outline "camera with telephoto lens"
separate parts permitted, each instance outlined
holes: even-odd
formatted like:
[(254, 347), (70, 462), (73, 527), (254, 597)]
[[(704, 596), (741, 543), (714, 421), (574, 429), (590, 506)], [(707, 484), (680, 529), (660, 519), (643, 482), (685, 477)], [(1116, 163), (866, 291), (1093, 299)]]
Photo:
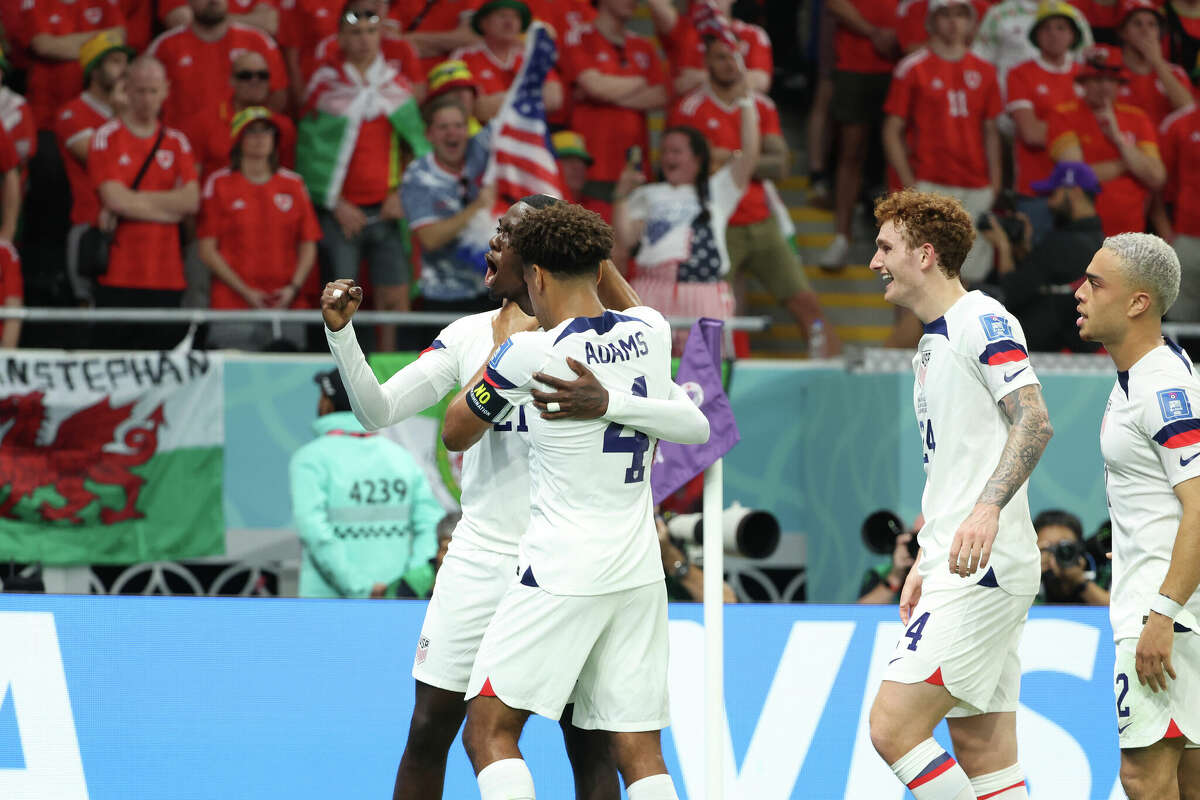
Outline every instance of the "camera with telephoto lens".
[[(757, 509), (748, 509), (735, 502), (723, 511), (720, 522), (725, 554), (763, 560), (772, 555), (779, 545), (781, 533), (779, 522), (771, 512)], [(702, 513), (678, 514), (666, 520), (669, 535), (685, 550), (703, 545), (703, 534)]]
[(1060, 567), (1065, 568), (1077, 565), (1080, 558), (1084, 555), (1086, 548), (1085, 543), (1077, 540), (1064, 540), (1058, 542), (1054, 545), (1052, 553), (1056, 561)]
[[(891, 556), (894, 552), (897, 538), (906, 531), (899, 516), (889, 510), (877, 510), (866, 517), (862, 524), (861, 533), (864, 544), (870, 551), (882, 555)], [(919, 551), (919, 543), (915, 533), (906, 545), (910, 554), (915, 559)]]

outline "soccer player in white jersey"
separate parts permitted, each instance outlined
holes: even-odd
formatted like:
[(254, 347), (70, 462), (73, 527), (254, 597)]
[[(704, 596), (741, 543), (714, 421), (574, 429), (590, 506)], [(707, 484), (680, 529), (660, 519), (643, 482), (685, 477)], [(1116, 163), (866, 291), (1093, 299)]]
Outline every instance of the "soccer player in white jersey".
[[(639, 426), (625, 427), (602, 420), (560, 420), (529, 414), (530, 521), (519, 546), (518, 579), (510, 583), (481, 643), (467, 692), (470, 699), (463, 741), (474, 767), (483, 800), (534, 800), (534, 784), (517, 744), (530, 712), (557, 720), (570, 698), (574, 700), (572, 724), (585, 729), (610, 731), (614, 757), (632, 800), (674, 800), (677, 796), (661, 755), (660, 730), (668, 724), (666, 594), (652, 510), (649, 467), (656, 439)], [(448, 409), (442, 438), (451, 449), (462, 448), (533, 399), (539, 376), (572, 377), (568, 358), (587, 365), (610, 391), (627, 388), (656, 405), (671, 395), (671, 331), (661, 313), (643, 306), (616, 313), (605, 310), (596, 293), (598, 263), (612, 246), (612, 231), (599, 216), (580, 207), (562, 204), (528, 212), (513, 232), (513, 245), (525, 265), (525, 281), (542, 331), (515, 334), (501, 345)], [(691, 416), (692, 444), (708, 440), (708, 423), (701, 414)]]
[[(881, 226), (871, 267), (883, 279), (885, 299), (914, 313), (925, 326), (914, 362), (914, 401), (927, 479), (921, 503), (925, 523), (917, 538), (922, 550), (901, 591), (900, 616), (907, 628), (896, 646), (870, 714), (870, 733), (875, 748), (918, 800), (961, 800), (978, 797), (1006, 800), (1028, 797), (1017, 757), (1016, 722), (1020, 677), (1018, 646), (1027, 612), (1040, 585), (1040, 556), (1028, 507), (1026, 482), (1053, 432), (1018, 321), (995, 299), (963, 288), (958, 274), (975, 237), (972, 221), (959, 201), (944, 195), (904, 190), (882, 200), (874, 211)], [(957, 761), (932, 739), (934, 726), (946, 716)]]
[(1170, 245), (1152, 234), (1128, 233), (1106, 238), (1086, 270), (1085, 281), (1076, 292), (1081, 338), (1104, 344), (1118, 371), (1099, 430), (1112, 528), (1113, 568), (1110, 615), (1116, 646), (1114, 681), (1122, 785), (1130, 800), (1193, 800), (1200, 795), (1200, 617), (1200, 458), (1200, 381), (1186, 352), (1162, 334), (1161, 319), (1179, 294), (1180, 262)]
[[(426, 800), (442, 796), (447, 754), (465, 715), (464, 695), (474, 658), (487, 624), (516, 568), (517, 541), (527, 525), (529, 488), (524, 414), (517, 414), (515, 419), (492, 429), (464, 455), (462, 471), (463, 517), (456, 528), (427, 611), (414, 660), (415, 705), (405, 750), (396, 776), (395, 800)], [(328, 283), (321, 299), (328, 341), (358, 419), (369, 431), (397, 423), (435, 403), (457, 386), (466, 382), (498, 342), (504, 341), (510, 332), (536, 325), (526, 291), (521, 262), (509, 245), (508, 234), (522, 215), (532, 207), (558, 201), (538, 195), (514, 204), (500, 220), (488, 257), (487, 281), (494, 297), (507, 301), (506, 309), (467, 316), (446, 327), (420, 358), (380, 385), (359, 348), (351, 320), (362, 299), (362, 289), (346, 279)], [(577, 797), (592, 800), (617, 800), (619, 789), (606, 738), (563, 724), (564, 737), (575, 774)], [(620, 310), (636, 302), (636, 295), (607, 263), (601, 287), (604, 300)], [(611, 420), (636, 421), (646, 426), (674, 423), (674, 412), (658, 415), (659, 423), (640, 415), (623, 418), (615, 401), (607, 411)], [(679, 389), (675, 401), (685, 412), (695, 407)], [(640, 399), (632, 397), (625, 407), (637, 410)], [(669, 439), (671, 430), (655, 429)], [(581, 402), (570, 405), (596, 409)]]

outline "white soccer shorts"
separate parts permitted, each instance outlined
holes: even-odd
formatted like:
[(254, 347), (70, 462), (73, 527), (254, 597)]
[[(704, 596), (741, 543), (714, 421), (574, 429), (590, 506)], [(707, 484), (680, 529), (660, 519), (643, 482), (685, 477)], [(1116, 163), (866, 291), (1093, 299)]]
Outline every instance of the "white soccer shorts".
[(1136, 669), (1136, 638), (1121, 639), (1117, 644), (1114, 671), (1114, 687), (1119, 745), (1121, 749), (1147, 747), (1170, 735), (1185, 737), (1190, 748), (1200, 747), (1200, 632), (1189, 631), (1175, 633), (1170, 661), (1177, 677), (1173, 681), (1168, 674), (1168, 690), (1155, 693), (1139, 682)]
[(489, 623), (509, 585), (517, 580), (517, 557), (475, 547), (452, 539), (442, 566), (438, 571), (432, 595), (427, 608), (416, 650), (412, 672), (414, 678), (426, 684), (452, 692), (465, 692), (479, 647)]
[(974, 585), (935, 590), (923, 594), (898, 642), (883, 679), (906, 684), (925, 682), (943, 685), (959, 703), (947, 716), (956, 717), (1017, 710), (1021, 675), (1018, 649), (1027, 614), (1034, 598), (1030, 595), (1012, 595), (999, 588)]
[(670, 724), (667, 685), (668, 649), (667, 606), (665, 583), (661, 581), (643, 587), (597, 596), (551, 595), (540, 588), (513, 583), (501, 602), (482, 642), (466, 695), (493, 694), (507, 705), (558, 721), (566, 704), (574, 702), (572, 725), (582, 729), (624, 732), (659, 730)]

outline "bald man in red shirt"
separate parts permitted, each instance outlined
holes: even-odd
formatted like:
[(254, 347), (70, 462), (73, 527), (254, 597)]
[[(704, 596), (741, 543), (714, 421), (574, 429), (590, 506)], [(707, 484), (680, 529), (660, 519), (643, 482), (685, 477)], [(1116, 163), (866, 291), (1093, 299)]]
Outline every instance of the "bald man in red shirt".
[[(102, 202), (101, 228), (114, 231), (107, 272), (98, 279), (95, 295), (97, 305), (109, 307), (178, 307), (185, 284), (178, 227), (183, 218), (199, 209), (199, 187), (192, 150), (184, 134), (159, 122), (158, 117), (167, 94), (166, 73), (160, 62), (150, 57), (137, 58), (127, 72), (129, 107), (116, 118), (101, 126), (93, 137), (88, 159), (88, 172)], [(168, 349), (176, 344), (182, 331), (177, 325), (112, 326), (105, 331), (104, 344), (114, 349)], [(136, 189), (132, 185), (145, 164), (145, 171)]]

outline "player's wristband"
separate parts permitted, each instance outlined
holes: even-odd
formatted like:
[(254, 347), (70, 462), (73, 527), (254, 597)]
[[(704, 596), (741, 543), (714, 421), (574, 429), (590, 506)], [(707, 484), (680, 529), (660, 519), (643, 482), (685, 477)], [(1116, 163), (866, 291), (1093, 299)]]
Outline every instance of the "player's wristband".
[(1175, 601), (1172, 598), (1160, 593), (1155, 596), (1150, 605), (1150, 610), (1160, 614), (1174, 621), (1183, 609), (1183, 605)]
[(492, 422), (504, 412), (509, 406), (508, 401), (503, 398), (495, 387), (481, 379), (466, 395), (466, 401), (469, 408), (476, 416), (485, 421)]

